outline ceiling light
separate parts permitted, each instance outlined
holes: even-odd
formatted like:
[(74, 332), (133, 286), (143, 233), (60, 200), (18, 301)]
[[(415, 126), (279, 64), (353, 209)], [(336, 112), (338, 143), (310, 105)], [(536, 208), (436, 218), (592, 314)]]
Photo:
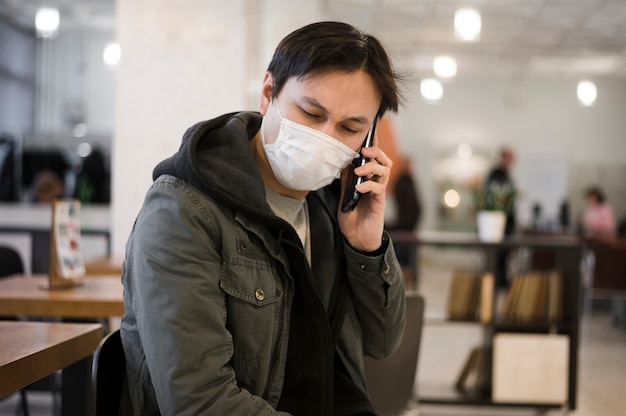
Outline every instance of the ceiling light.
[(460, 195), (458, 191), (454, 189), (449, 189), (444, 193), (443, 200), (443, 201), (446, 207), (451, 208), (457, 208), (460, 202)]
[(476, 9), (458, 9), (455, 14), (454, 24), (455, 28), (455, 34), (458, 39), (464, 41), (476, 41), (480, 39), (481, 25), (481, 15)]
[(456, 76), (457, 72), (457, 66), (456, 62), (453, 57), (445, 56), (439, 56), (434, 59), (433, 65), (433, 70), (436, 75), (441, 78), (452, 78)]
[(119, 63), (121, 56), (121, 49), (119, 44), (115, 43), (110, 43), (105, 46), (103, 53), (103, 60), (106, 65), (110, 67), (114, 67)]
[(460, 158), (464, 160), (468, 160), (472, 158), (473, 152), (472, 147), (468, 144), (464, 143), (462, 143), (458, 145), (457, 149), (457, 153)]
[(435, 102), (439, 101), (442, 97), (443, 93), (443, 85), (439, 80), (430, 78), (421, 81), (420, 87), (420, 91), (423, 98), (430, 102)]
[(73, 134), (73, 136), (77, 138), (81, 138), (85, 136), (87, 132), (87, 125), (84, 123), (78, 123), (76, 124), (75, 124), (72, 130)]
[(77, 148), (77, 153), (80, 157), (84, 158), (90, 155), (93, 149), (92, 148), (91, 144), (87, 143), (88, 142), (84, 142), (80, 144), (79, 144)]
[(593, 105), (596, 100), (597, 96), (597, 89), (595, 84), (591, 81), (580, 81), (577, 86), (577, 93), (578, 99), (583, 106), (589, 106)]
[(54, 8), (48, 8), (44, 7), (37, 10), (35, 20), (35, 25), (38, 36), (45, 38), (50, 38), (54, 37), (57, 33), (60, 22), (59, 10)]

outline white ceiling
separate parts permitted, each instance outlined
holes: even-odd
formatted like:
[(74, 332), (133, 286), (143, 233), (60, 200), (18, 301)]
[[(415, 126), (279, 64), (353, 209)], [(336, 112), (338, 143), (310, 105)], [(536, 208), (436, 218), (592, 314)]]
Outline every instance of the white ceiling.
[[(508, 77), (547, 76), (581, 78), (626, 77), (626, 0), (319, 0), (323, 18), (349, 22), (379, 37), (391, 51), (393, 56), (404, 66), (411, 65), (420, 77), (432, 76), (432, 61), (435, 56), (444, 54), (452, 56), (458, 61), (458, 78), (477, 76), (485, 77), (500, 76)], [(114, 0), (46, 0), (44, 4), (60, 7), (64, 27), (78, 27), (82, 25), (112, 30), (114, 26)], [(470, 6), (478, 9), (482, 16), (482, 30), (480, 41), (472, 43), (462, 43), (455, 39), (453, 27), (454, 13), (457, 8)], [(44, 0), (0, 0), (0, 9), (17, 12), (32, 20), (36, 9)]]
[[(619, 0), (324, 0), (329, 16), (350, 22), (363, 18), (393, 52), (394, 56), (399, 56), (415, 67), (421, 76), (432, 74), (432, 61), (435, 56), (443, 54), (455, 57), (458, 63), (458, 76), (483, 75), (525, 76), (532, 75), (590, 77), (611, 76), (626, 77), (626, 1)], [(482, 17), (482, 32), (478, 43), (460, 43), (454, 37), (454, 13), (457, 8), (469, 6), (479, 9)]]

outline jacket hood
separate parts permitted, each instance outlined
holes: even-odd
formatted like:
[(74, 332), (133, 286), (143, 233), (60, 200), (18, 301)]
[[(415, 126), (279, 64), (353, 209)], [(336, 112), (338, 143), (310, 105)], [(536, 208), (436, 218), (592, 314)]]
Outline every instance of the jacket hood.
[(261, 126), (262, 114), (255, 112), (239, 112), (227, 114), (211, 120), (199, 122), (188, 129), (184, 134), (181, 145), (177, 153), (157, 165), (153, 172), (153, 180), (164, 174), (169, 174), (183, 179), (210, 196), (230, 206), (246, 207), (257, 212), (261, 211), (272, 212), (266, 204), (264, 183), (249, 149), (249, 140), (253, 138)]

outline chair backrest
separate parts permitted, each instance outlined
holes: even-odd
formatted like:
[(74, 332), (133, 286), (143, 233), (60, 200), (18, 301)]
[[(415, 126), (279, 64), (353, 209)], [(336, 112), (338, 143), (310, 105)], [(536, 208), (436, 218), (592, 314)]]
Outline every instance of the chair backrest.
[(125, 388), (125, 371), (126, 363), (119, 329), (107, 335), (102, 341), (97, 348), (93, 358), (92, 365), (91, 399), (92, 409), (92, 416), (110, 416), (117, 415), (123, 388)]
[(14, 248), (7, 246), (0, 246), (0, 278), (14, 274), (20, 274), (24, 273), (24, 268), (22, 259), (20, 255)]
[(406, 298), (406, 326), (402, 342), (398, 348), (391, 356), (384, 359), (376, 359), (365, 356), (365, 373), (371, 402), (381, 416), (399, 415), (406, 408), (408, 403), (415, 397), (413, 392), (418, 360), (422, 329), (424, 310), (424, 300), (422, 296), (416, 293), (409, 293)]

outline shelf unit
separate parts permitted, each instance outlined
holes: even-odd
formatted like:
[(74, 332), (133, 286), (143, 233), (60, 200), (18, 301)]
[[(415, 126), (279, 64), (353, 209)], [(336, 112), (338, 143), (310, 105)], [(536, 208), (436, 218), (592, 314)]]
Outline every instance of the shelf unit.
[[(391, 235), (395, 244), (407, 244), (414, 248), (415, 255), (412, 266), (413, 274), (413, 289), (417, 289), (419, 264), (417, 260), (419, 248), (425, 246), (464, 248), (485, 251), (485, 272), (495, 272), (497, 252), (502, 249), (528, 248), (551, 253), (553, 260), (551, 268), (558, 270), (562, 276), (562, 319), (557, 323), (517, 323), (504, 321), (499, 318), (494, 295), (493, 318), (491, 322), (474, 322), (483, 328), (483, 346), (486, 351), (485, 369), (486, 382), (483, 388), (471, 390), (460, 390), (451, 385), (447, 388), (438, 388), (420, 384), (418, 388), (419, 403), (454, 405), (513, 407), (530, 407), (539, 409), (564, 408), (571, 410), (576, 409), (577, 399), (579, 348), (583, 292), (581, 283), (580, 268), (584, 244), (582, 240), (572, 236), (512, 236), (499, 243), (485, 243), (478, 241), (475, 233), (423, 232), (418, 235), (410, 233), (399, 233)], [(499, 333), (548, 334), (557, 334), (566, 335), (569, 340), (567, 368), (567, 396), (566, 403), (522, 402), (498, 402), (493, 400), (491, 395), (492, 391), (493, 339)], [(454, 320), (450, 323), (468, 322)], [(446, 324), (440, 320), (437, 325)]]

